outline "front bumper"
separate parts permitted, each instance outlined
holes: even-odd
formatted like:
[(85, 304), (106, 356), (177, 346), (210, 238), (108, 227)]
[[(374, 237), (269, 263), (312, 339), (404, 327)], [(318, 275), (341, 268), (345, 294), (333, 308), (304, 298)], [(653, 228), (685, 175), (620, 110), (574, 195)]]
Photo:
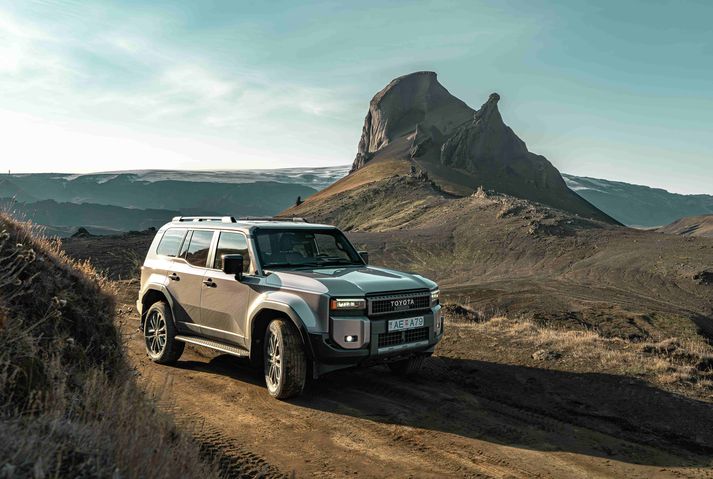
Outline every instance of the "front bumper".
[[(389, 319), (396, 319), (392, 317), (385, 318), (347, 317), (330, 317), (330, 327), (332, 331), (353, 329), (367, 335), (368, 341), (361, 337), (361, 343), (357, 348), (339, 344), (327, 333), (309, 335), (315, 360), (320, 363), (334, 365), (357, 365), (391, 359), (416, 353), (430, 353), (443, 336), (443, 325), (441, 307), (438, 305), (425, 312), (411, 313), (409, 317), (424, 316), (423, 334), (407, 334), (401, 331), (401, 340), (397, 337), (399, 333), (391, 333), (387, 331)], [(340, 321), (349, 322), (346, 329), (340, 325)], [(393, 336), (387, 338), (388, 333)]]

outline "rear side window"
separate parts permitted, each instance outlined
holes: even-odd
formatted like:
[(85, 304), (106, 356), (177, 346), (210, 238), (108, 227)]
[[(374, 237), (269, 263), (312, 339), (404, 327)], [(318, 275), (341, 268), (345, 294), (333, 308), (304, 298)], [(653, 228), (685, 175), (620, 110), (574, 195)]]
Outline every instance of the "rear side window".
[(166, 230), (157, 248), (156, 253), (160, 255), (172, 257), (176, 257), (182, 244), (187, 231), (186, 229), (174, 228)]
[(206, 267), (211, 244), (213, 236), (213, 231), (200, 230), (196, 230), (192, 232), (189, 240), (187, 240), (188, 246), (183, 248), (181, 256), (183, 258), (191, 265), (202, 267)]
[(242, 233), (221, 232), (218, 242), (214, 264), (214, 268), (222, 270), (223, 266), (222, 256), (228, 254), (241, 254), (243, 257), (243, 271), (249, 271), (250, 263), (250, 259), (246, 237)]

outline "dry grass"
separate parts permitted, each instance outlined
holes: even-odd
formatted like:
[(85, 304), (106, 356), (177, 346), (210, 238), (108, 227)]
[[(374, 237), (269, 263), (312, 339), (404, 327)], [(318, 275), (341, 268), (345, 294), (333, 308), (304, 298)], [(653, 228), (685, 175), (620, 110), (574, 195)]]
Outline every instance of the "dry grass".
[(617, 337), (605, 337), (592, 330), (547, 326), (525, 319), (506, 318), (495, 311), (478, 312), (451, 305), (447, 310), (447, 319), (457, 334), (479, 337), (491, 346), (489, 353), (500, 356), (498, 360), (530, 365), (535, 364), (549, 368), (572, 371), (606, 373), (639, 378), (660, 387), (704, 399), (713, 400), (713, 347), (701, 338), (657, 338), (644, 342), (636, 342)]
[(217, 477), (217, 469), (201, 459), (199, 446), (178, 431), (169, 416), (156, 409), (154, 400), (142, 392), (134, 381), (123, 353), (120, 334), (114, 326), (114, 303), (110, 284), (95, 272), (88, 262), (78, 263), (68, 258), (52, 240), (34, 237), (31, 224), (18, 222), (0, 213), (0, 477)]

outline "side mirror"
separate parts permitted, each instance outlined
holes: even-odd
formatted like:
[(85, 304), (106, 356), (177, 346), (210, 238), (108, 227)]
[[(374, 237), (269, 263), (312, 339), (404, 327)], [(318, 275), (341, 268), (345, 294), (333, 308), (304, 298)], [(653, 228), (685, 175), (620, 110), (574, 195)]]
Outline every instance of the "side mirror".
[(223, 266), (223, 273), (234, 275), (236, 280), (240, 281), (242, 279), (243, 271), (243, 255), (239, 254), (226, 254), (222, 256)]
[(369, 264), (369, 253), (366, 251), (359, 251), (358, 253), (366, 264)]

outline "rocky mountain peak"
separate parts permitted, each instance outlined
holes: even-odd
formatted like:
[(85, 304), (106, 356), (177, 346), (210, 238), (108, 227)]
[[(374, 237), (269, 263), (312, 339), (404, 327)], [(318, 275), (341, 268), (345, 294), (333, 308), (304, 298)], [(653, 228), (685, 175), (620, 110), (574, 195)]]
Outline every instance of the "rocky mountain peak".
[(494, 92), (490, 94), (488, 99), (474, 115), (474, 120), (477, 121), (482, 120), (487, 121), (491, 116), (496, 115), (498, 120), (502, 122), (499, 111), (497, 107), (497, 104), (500, 99), (500, 95)]
[(415, 72), (393, 80), (372, 98), (364, 123), (356, 157), (351, 168), (352, 174), (369, 163), (384, 160), (404, 160), (412, 163), (411, 167), (423, 171), (445, 191), (457, 194), (470, 194), (480, 187), (547, 204), (565, 210), (610, 222), (614, 221), (568, 188), (557, 169), (545, 157), (529, 152), (525, 144), (504, 122), (498, 108), (501, 97), (498, 93), (491, 93), (486, 102), (476, 111), (451, 94), (439, 83), (435, 72)]
[(497, 105), (500, 99), (498, 93), (492, 93), (488, 99), (474, 115), (472, 121), (465, 123), (454, 134), (444, 141), (441, 148), (440, 161), (442, 165), (463, 169), (475, 172), (481, 171), (486, 164), (493, 167), (504, 167), (529, 153), (524, 142), (505, 124), (501, 116)]
[(375, 153), (392, 143), (395, 139), (415, 133), (417, 129), (421, 129), (420, 138), (426, 133), (441, 137), (451, 132), (460, 124), (473, 117), (474, 111), (463, 102), (452, 95), (439, 83), (435, 72), (424, 71), (413, 73), (394, 79), (372, 98), (364, 123), (356, 157), (353, 164), (352, 171), (356, 170), (372, 159)]

